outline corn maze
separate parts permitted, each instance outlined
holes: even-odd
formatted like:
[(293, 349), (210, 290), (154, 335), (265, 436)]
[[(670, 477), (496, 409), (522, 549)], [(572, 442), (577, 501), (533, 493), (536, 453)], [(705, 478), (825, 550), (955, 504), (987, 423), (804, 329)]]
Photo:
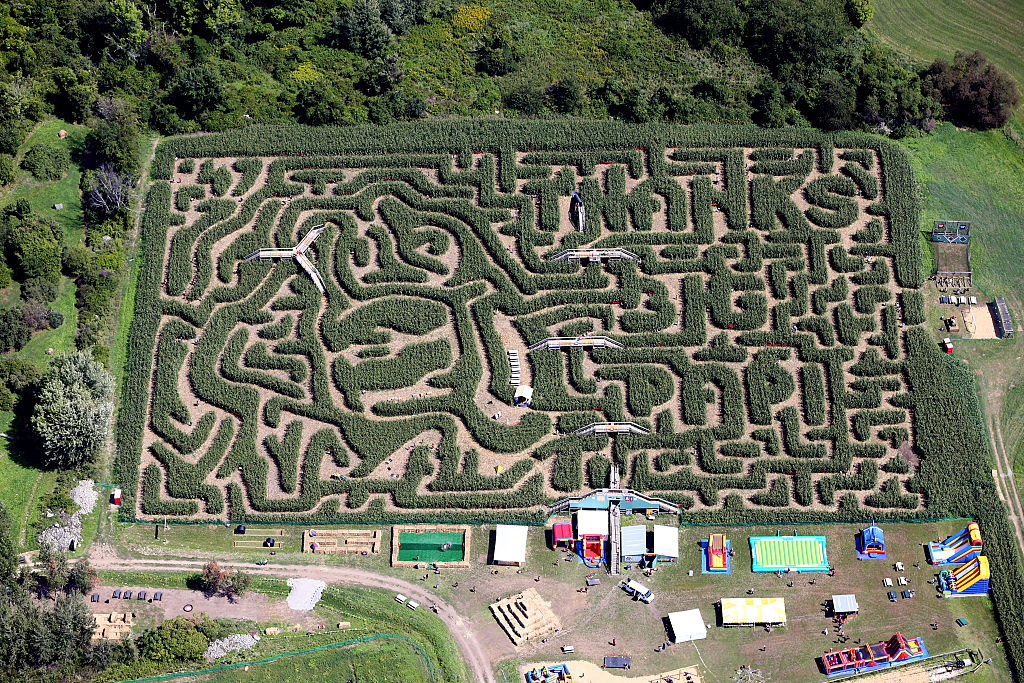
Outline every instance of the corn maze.
[[(261, 520), (543, 520), (545, 505), (564, 494), (606, 484), (611, 463), (618, 463), (624, 485), (674, 500), (691, 512), (793, 509), (820, 518), (839, 513), (922, 515), (928, 503), (913, 447), (917, 438), (906, 375), (914, 353), (932, 353), (925, 340), (916, 194), (908, 161), (895, 145), (867, 136), (720, 128), (642, 127), (609, 124), (477, 122), (348, 129), (259, 128), (164, 141), (157, 150), (141, 225), (141, 265), (118, 436), (118, 469), (130, 517)], [(322, 278), (324, 295), (293, 259), (245, 261), (258, 248), (291, 249), (320, 224), (327, 227), (305, 254)], [(648, 433), (580, 436), (576, 430), (603, 421), (633, 422)], [(583, 340), (600, 336), (616, 345), (528, 350), (549, 336)], [(521, 358), (517, 379), (535, 391), (530, 407), (514, 407), (510, 349)], [(631, 255), (613, 259), (555, 259), (562, 251), (602, 249)], [(585, 224), (569, 209), (573, 190), (583, 199)]]

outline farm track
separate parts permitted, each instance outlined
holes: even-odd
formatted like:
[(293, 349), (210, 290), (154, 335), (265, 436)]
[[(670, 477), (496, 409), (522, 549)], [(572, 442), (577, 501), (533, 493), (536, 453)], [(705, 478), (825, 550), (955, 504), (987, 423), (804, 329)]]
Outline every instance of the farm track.
[[(402, 593), (419, 601), (423, 605), (436, 604), (438, 608), (437, 614), (448, 628), (470, 670), (473, 680), (485, 683), (496, 683), (489, 661), (479, 640), (469, 625), (452, 605), (414, 583), (358, 569), (343, 567), (273, 566), (255, 567), (250, 563), (222, 562), (222, 566), (245, 570), (249, 573), (278, 578), (309, 578), (335, 583), (373, 587)], [(92, 552), (89, 560), (95, 570), (140, 571), (144, 572), (197, 570), (201, 567), (195, 561), (175, 560), (148, 560), (119, 558), (113, 552)]]
[(22, 525), (20, 539), (20, 547), (24, 548), (26, 543), (29, 518), (32, 507), (31, 502), (35, 500), (35, 498), (39, 483), (44, 473), (40, 472), (36, 478), (28, 498), (30, 504), (26, 506), (24, 517), (22, 521)]
[(1008, 515), (1013, 525), (1020, 549), (1024, 554), (1024, 507), (1021, 503), (1012, 468), (1012, 463), (1007, 455), (1003, 441), (998, 416), (993, 416), (992, 421), (992, 427), (990, 438), (996, 462), (998, 475), (996, 485), (1002, 489), (1004, 498), (1008, 508)]

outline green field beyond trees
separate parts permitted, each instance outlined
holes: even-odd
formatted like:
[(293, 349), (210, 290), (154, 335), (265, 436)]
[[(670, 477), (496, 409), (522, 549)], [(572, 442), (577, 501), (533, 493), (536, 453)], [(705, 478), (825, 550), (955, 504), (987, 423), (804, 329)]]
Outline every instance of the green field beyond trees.
[(939, 58), (950, 59), (956, 50), (970, 51), (980, 50), (994, 63), (1014, 77), (1020, 89), (1024, 84), (1024, 61), (1021, 54), (1020, 28), (1024, 23), (1024, 3), (1001, 0), (973, 0), (969, 2), (958, 0), (874, 0), (874, 16), (867, 26), (887, 44), (922, 61), (929, 61)]

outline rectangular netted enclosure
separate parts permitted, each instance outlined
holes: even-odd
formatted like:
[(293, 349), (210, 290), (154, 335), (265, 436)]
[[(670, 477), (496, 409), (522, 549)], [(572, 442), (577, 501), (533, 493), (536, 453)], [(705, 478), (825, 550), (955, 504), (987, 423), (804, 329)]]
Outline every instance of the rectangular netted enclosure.
[(392, 566), (406, 567), (421, 564), (435, 564), (439, 567), (469, 567), (468, 557), (470, 538), (470, 527), (394, 526), (392, 532)]

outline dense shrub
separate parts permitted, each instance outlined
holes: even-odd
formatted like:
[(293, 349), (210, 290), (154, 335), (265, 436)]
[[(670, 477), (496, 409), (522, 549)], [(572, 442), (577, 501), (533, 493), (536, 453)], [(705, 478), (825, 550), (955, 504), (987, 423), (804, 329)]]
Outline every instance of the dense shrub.
[(29, 149), (25, 154), (21, 162), (21, 167), (29, 172), (38, 180), (51, 181), (59, 180), (70, 169), (71, 163), (70, 153), (65, 146), (46, 143), (38, 143)]

